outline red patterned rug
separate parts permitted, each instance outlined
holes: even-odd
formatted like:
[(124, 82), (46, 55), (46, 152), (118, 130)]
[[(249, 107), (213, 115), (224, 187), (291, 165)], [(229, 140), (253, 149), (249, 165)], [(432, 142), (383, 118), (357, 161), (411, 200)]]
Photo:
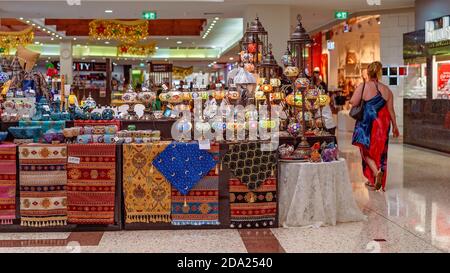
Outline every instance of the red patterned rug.
[(249, 190), (248, 187), (239, 180), (240, 179), (232, 178), (229, 181), (230, 196), (231, 228), (256, 228), (273, 227), (275, 223), (277, 204), (276, 198), (277, 190), (277, 182), (275, 178), (268, 178), (254, 191)]
[[(68, 162), (68, 181), (67, 185), (68, 207), (68, 222), (75, 224), (114, 224), (115, 197), (116, 179), (116, 144), (70, 144), (68, 147), (69, 164)], [(78, 159), (80, 164), (72, 163)]]
[(0, 225), (11, 224), (16, 217), (16, 211), (15, 213), (16, 205), (15, 206), (16, 199), (16, 144), (2, 144), (0, 147)]

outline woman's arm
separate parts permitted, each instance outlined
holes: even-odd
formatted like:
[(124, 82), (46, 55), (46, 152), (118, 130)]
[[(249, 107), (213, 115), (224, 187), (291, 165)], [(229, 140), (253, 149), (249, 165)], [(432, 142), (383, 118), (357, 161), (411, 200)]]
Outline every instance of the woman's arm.
[(353, 94), (352, 97), (349, 102), (352, 106), (358, 106), (360, 103), (362, 99), (362, 94), (363, 84), (360, 84), (356, 89)]
[(388, 88), (388, 98), (387, 102), (388, 106), (388, 110), (390, 114), (391, 121), (393, 129), (393, 134), (394, 138), (397, 138), (399, 135), (399, 131), (397, 125), (396, 116), (394, 108), (394, 99), (392, 91)]

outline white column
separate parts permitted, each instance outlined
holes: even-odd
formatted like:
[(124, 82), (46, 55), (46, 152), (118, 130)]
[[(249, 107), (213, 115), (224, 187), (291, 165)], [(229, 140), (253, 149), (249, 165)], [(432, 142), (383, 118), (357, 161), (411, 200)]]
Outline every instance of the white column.
[(67, 84), (72, 84), (73, 74), (73, 63), (72, 42), (70, 41), (64, 41), (60, 43), (60, 73), (61, 75), (65, 75)]
[(285, 51), (291, 30), (291, 14), (289, 5), (249, 5), (245, 11), (244, 16), (244, 33), (248, 22), (249, 23), (254, 20), (258, 16), (262, 24), (268, 33), (268, 39), (272, 46), (273, 54), (279, 66), (281, 66), (281, 58)]

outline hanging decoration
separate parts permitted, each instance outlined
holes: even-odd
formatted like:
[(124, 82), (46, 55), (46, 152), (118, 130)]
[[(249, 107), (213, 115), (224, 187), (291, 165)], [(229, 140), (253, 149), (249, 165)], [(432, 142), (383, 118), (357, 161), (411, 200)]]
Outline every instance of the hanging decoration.
[(126, 44), (126, 43), (118, 45), (117, 50), (117, 55), (119, 56), (126, 55), (147, 56), (151, 56), (155, 54), (156, 52), (156, 42), (150, 42), (152, 43), (144, 44)]
[(185, 78), (193, 73), (193, 66), (187, 67), (180, 67), (174, 66), (173, 69), (173, 78), (176, 79), (185, 79)]
[(0, 50), (1, 48), (0, 53), (3, 54), (9, 54), (10, 49), (18, 47), (20, 45), (24, 46), (33, 42), (34, 36), (33, 27), (31, 27), (31, 26), (23, 30), (11, 32), (12, 31), (0, 31)]
[(134, 44), (148, 36), (148, 21), (142, 20), (127, 21), (119, 20), (104, 20), (100, 19), (98, 20), (94, 20), (89, 23), (89, 34), (90, 38), (96, 39), (109, 40), (117, 40), (127, 44)]

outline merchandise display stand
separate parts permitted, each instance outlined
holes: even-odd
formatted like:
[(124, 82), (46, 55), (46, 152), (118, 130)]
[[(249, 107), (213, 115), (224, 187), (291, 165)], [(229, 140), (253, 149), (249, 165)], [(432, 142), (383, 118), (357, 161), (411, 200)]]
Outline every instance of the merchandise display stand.
[[(114, 220), (115, 224), (107, 225), (83, 225), (69, 224), (64, 226), (46, 227), (36, 227), (20, 226), (20, 192), (19, 175), (17, 175), (16, 190), (16, 219), (14, 220), (12, 225), (0, 225), (0, 233), (5, 232), (61, 232), (84, 231), (117, 231), (122, 229), (122, 213), (120, 209), (122, 205), (122, 145), (116, 145), (116, 180), (115, 201)], [(17, 156), (17, 173), (19, 173), (19, 160)], [(17, 149), (17, 155), (18, 153), (18, 146)]]

